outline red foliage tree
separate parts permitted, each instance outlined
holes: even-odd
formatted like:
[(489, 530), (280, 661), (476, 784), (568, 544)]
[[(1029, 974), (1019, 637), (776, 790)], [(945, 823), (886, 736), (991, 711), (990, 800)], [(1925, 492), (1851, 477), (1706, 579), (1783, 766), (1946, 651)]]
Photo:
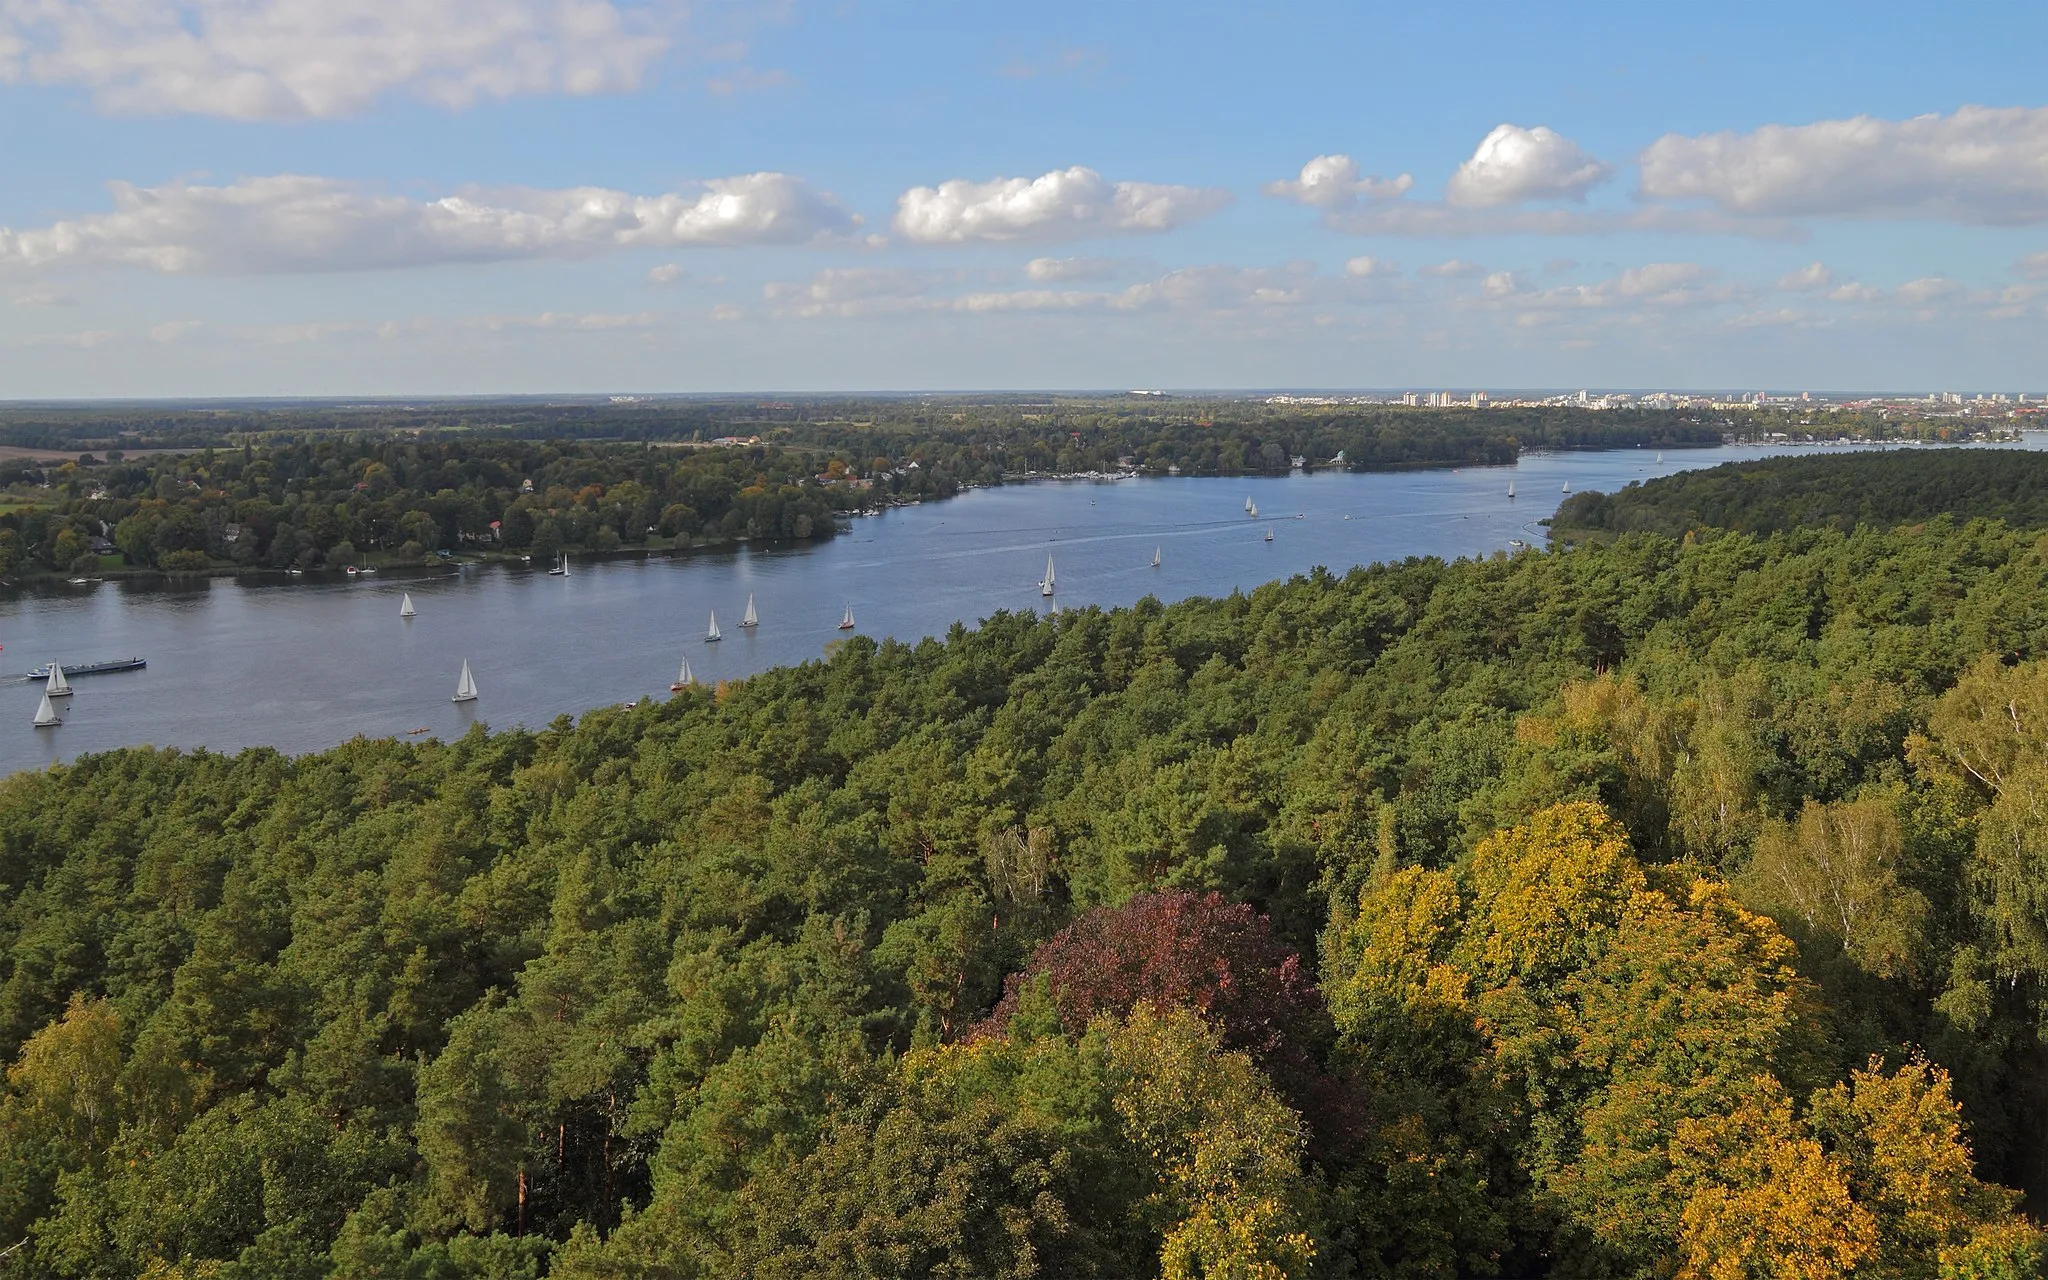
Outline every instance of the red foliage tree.
[(1126, 1015), (1138, 1003), (1195, 1009), (1216, 1027), (1226, 1048), (1246, 1051), (1308, 1120), (1321, 1148), (1348, 1146), (1364, 1121), (1364, 1102), (1350, 1083), (1325, 1074), (1315, 1060), (1331, 1034), (1331, 1023), (1320, 994), (1296, 954), (1274, 939), (1267, 918), (1247, 904), (1229, 902), (1218, 893), (1166, 892), (1138, 894), (1120, 907), (1092, 910), (1036, 948), (1022, 971), (1008, 976), (1002, 1000), (969, 1037), (1003, 1033), (1018, 1010), (1021, 995), (1042, 976), (1061, 1025), (1076, 1035), (1098, 1014)]

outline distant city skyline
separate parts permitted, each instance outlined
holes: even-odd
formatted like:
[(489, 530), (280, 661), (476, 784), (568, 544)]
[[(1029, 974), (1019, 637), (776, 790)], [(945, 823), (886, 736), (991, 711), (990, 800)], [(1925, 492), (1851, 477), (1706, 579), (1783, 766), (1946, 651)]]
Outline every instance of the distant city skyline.
[(1116, 387), (1546, 394), (1585, 386), (1685, 393), (1885, 387), (2034, 397), (2048, 382), (2048, 107), (2028, 61), (1983, 52), (2041, 46), (2048, 10), (1847, 4), (1599, 7), (1567, 14), (1492, 3), (1384, 8), (1310, 2), (1267, 13), (1212, 5), (1050, 3), (1013, 11), (876, 3), (481, 0), (62, 0), (0, 10), (0, 125), (13, 166), (0, 198), (0, 398), (332, 397)]

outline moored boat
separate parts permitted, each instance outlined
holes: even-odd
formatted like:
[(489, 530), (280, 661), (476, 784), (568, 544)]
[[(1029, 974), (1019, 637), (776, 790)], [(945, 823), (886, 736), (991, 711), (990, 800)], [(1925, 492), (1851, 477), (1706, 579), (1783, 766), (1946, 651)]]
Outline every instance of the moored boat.
[[(112, 672), (140, 669), (146, 666), (146, 660), (138, 656), (129, 658), (90, 663), (63, 664), (60, 669), (66, 679)], [(47, 680), (56, 664), (46, 664), (30, 669), (26, 674), (29, 679)]]

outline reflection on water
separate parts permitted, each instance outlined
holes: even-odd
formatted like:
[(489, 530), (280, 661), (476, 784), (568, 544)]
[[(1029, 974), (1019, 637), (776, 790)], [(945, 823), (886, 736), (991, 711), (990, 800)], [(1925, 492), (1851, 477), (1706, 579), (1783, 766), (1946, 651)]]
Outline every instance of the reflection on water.
[[(1662, 467), (1647, 450), (1528, 456), (1510, 469), (1016, 485), (855, 521), (849, 532), (823, 545), (749, 549), (679, 558), (578, 563), (567, 578), (511, 567), (339, 580), (259, 578), (161, 585), (121, 582), (13, 593), (0, 601), (0, 670), (23, 671), (44, 661), (146, 655), (147, 670), (80, 679), (59, 729), (34, 730), (35, 686), (0, 683), (0, 772), (135, 742), (230, 749), (260, 744), (303, 753), (359, 735), (459, 734), (471, 723), (541, 726), (556, 716), (666, 690), (683, 656), (707, 683), (821, 656), (849, 603), (864, 635), (917, 639), (1004, 610), (1043, 609), (1037, 586), (1048, 552), (1057, 562), (1059, 607), (1221, 594), (1296, 574), (1415, 555), (1470, 556), (1543, 540), (1539, 521), (1554, 511), (1563, 487), (1611, 489), (1651, 475), (1760, 455), (1756, 448), (1669, 451)], [(470, 660), (482, 696), (472, 704), (450, 702), (463, 659)], [(722, 642), (703, 641), (711, 610), (724, 614)], [(752, 592), (761, 626), (735, 626)], [(412, 593), (418, 617), (397, 617), (403, 591)], [(1247, 495), (1260, 507), (1256, 521), (1243, 512)]]

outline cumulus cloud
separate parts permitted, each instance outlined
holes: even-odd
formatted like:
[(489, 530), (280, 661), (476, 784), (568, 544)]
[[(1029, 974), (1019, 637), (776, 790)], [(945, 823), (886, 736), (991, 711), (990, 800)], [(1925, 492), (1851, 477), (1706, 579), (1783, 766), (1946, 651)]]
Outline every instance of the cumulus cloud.
[(1460, 165), (1445, 186), (1446, 202), (1455, 206), (1494, 207), (1541, 199), (1583, 199), (1587, 191), (1612, 175), (1612, 168), (1584, 152), (1573, 142), (1543, 125), (1531, 129), (1503, 123), (1486, 135), (1470, 158)]
[(1975, 224), (2024, 224), (2048, 220), (2048, 108), (1992, 108), (1967, 105), (1948, 115), (1930, 114), (1895, 122), (1866, 116), (1794, 126), (1771, 125), (1746, 133), (1724, 132), (1699, 136), (1665, 135), (1640, 156), (1641, 193), (1656, 199), (1700, 200), (1732, 215), (1933, 217)]
[(1227, 190), (1135, 182), (1109, 182), (1091, 168), (1076, 166), (1034, 178), (997, 178), (983, 183), (957, 178), (932, 187), (915, 187), (900, 196), (894, 226), (906, 239), (927, 244), (1068, 239), (1108, 234), (1166, 231), (1213, 213), (1230, 201)]
[(1318, 155), (1304, 165), (1297, 178), (1270, 182), (1262, 188), (1265, 194), (1328, 211), (1347, 209), (1359, 203), (1395, 199), (1404, 195), (1413, 185), (1413, 177), (1405, 172), (1392, 179), (1383, 179), (1376, 175), (1361, 175), (1358, 164), (1346, 154)]
[(651, 268), (646, 276), (649, 284), (666, 285), (677, 283), (686, 278), (687, 273), (678, 263), (664, 263)]
[(639, 196), (601, 188), (507, 189), (426, 200), (369, 192), (330, 179), (293, 175), (246, 179), (224, 186), (111, 187), (114, 209), (28, 230), (0, 229), (0, 266), (96, 263), (132, 264), (170, 273), (249, 273), (357, 270), (542, 258), (576, 258), (624, 248), (806, 243), (850, 231), (858, 221), (832, 198), (783, 173), (761, 173), (709, 181), (698, 193)]
[(1025, 267), (1025, 274), (1031, 280), (1041, 282), (1097, 281), (1114, 278), (1123, 272), (1127, 263), (1122, 259), (1093, 257), (1040, 257), (1030, 260)]
[(1801, 269), (1784, 275), (1775, 282), (1773, 289), (1786, 292), (1813, 292), (1827, 289), (1835, 283), (1835, 276), (1823, 263), (1816, 261)]
[(105, 110), (127, 114), (192, 113), (243, 119), (340, 116), (363, 111), (387, 94), (402, 93), (448, 109), (521, 95), (617, 93), (637, 89), (653, 63), (670, 48), (678, 12), (669, 1), (622, 5), (606, 0), (163, 0), (12, 0), (0, 5), (0, 80), (85, 88)]
[(1481, 300), (1489, 305), (1536, 311), (1624, 310), (1635, 313), (1705, 307), (1745, 301), (1751, 293), (1743, 288), (1715, 283), (1713, 271), (1693, 263), (1661, 262), (1627, 268), (1614, 277), (1594, 283), (1531, 290), (1516, 273), (1495, 272), (1482, 281)]
[(1345, 275), (1355, 278), (1367, 278), (1388, 276), (1394, 274), (1396, 269), (1392, 264), (1371, 256), (1357, 256), (1346, 261), (1345, 268)]

